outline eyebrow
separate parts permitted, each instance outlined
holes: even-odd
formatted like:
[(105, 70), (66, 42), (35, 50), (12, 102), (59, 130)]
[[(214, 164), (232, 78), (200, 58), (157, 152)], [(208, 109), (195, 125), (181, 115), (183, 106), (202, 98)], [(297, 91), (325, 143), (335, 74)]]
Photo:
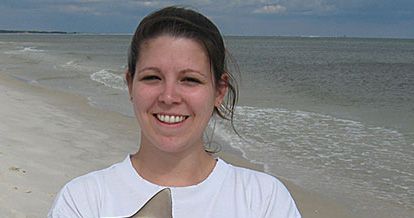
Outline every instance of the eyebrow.
[[(206, 75), (202, 74), (200, 71), (189, 68), (187, 68), (178, 72), (182, 74), (187, 73), (196, 73), (204, 77), (206, 77)], [(137, 71), (138, 74), (145, 71), (150, 71), (161, 72), (161, 70), (159, 68), (155, 67), (146, 67)]]
[(190, 72), (196, 73), (204, 77), (206, 77), (206, 75), (202, 74), (200, 71), (189, 68), (187, 68), (185, 69), (180, 71), (180, 73), (192, 73)]
[(146, 67), (137, 71), (138, 74), (145, 71), (152, 71), (161, 72), (160, 69), (159, 69), (155, 67)]

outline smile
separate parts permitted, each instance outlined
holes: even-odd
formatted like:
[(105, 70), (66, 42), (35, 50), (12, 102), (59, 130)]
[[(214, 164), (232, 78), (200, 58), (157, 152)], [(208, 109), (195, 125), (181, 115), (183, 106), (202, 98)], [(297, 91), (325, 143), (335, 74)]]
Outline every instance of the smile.
[(172, 115), (155, 114), (155, 116), (159, 121), (170, 124), (174, 124), (182, 122), (186, 119), (188, 118), (188, 116)]

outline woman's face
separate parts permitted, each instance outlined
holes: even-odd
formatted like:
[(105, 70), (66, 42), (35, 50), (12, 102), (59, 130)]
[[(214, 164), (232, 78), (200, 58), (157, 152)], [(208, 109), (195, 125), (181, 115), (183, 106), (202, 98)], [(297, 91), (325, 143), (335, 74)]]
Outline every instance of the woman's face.
[(196, 41), (188, 38), (165, 36), (159, 36), (142, 44), (139, 58), (136, 67), (135, 75), (133, 79), (127, 77), (130, 95), (131, 95), (135, 113), (141, 129), (141, 146), (147, 146), (151, 149), (156, 149), (166, 152), (180, 152), (203, 148), (202, 135), (213, 112), (214, 106), (220, 105), (226, 92), (226, 86), (222, 84), (214, 84), (213, 78), (208, 57), (203, 46)]

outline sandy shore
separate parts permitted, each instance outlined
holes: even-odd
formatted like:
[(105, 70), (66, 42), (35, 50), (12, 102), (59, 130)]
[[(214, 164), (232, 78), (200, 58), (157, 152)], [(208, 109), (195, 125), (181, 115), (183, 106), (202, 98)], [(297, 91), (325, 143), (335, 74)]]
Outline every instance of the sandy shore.
[[(11, 78), (0, 72), (0, 217), (45, 217), (50, 206), (57, 192), (66, 182), (75, 177), (93, 170), (104, 168), (116, 162), (122, 161), (128, 153), (132, 153), (137, 150), (138, 134), (138, 128), (135, 120), (117, 113), (100, 110), (90, 106), (83, 97), (48, 90), (44, 88), (36, 87)], [(313, 193), (306, 192), (292, 183), (282, 179), (295, 199), (303, 217), (335, 218), (349, 217), (347, 211), (339, 204), (328, 199), (323, 198)], [(252, 164), (237, 155), (223, 152), (220, 156), (231, 163), (261, 170), (261, 166)]]

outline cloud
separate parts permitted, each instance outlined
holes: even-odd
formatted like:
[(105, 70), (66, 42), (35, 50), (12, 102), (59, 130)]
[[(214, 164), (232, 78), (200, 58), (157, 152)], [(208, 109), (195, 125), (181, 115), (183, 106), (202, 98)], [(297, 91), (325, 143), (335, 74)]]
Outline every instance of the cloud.
[(151, 7), (155, 7), (160, 5), (162, 3), (159, 1), (143, 0), (136, 0), (131, 2), (132, 4), (138, 6)]
[[(270, 35), (274, 34), (297, 35), (337, 35), (341, 34), (354, 35), (359, 33), (368, 35), (368, 26), (374, 26), (378, 29), (372, 29), (372, 35), (378, 35), (385, 34), (388, 26), (394, 25), (402, 28), (394, 31), (396, 35), (400, 34), (414, 38), (414, 32), (409, 27), (414, 21), (414, 0), (400, 0), (396, 1), (384, 0), (230, 0), (226, 1), (220, 0), (17, 0), (0, 0), (0, 29), (37, 29), (97, 32), (128, 32), (135, 28), (136, 24), (146, 15), (156, 9), (169, 5), (179, 5), (188, 6), (201, 12), (212, 19), (225, 33), (238, 34), (261, 34)], [(269, 26), (283, 26), (287, 29), (275, 28), (269, 28)], [(352, 32), (353, 25), (362, 27)], [(283, 15), (283, 19), (275, 19), (275, 16)], [(277, 25), (269, 25), (278, 22)]]
[(281, 5), (275, 4), (273, 5), (267, 5), (257, 9), (253, 11), (253, 13), (262, 14), (277, 14), (284, 13), (287, 9), (287, 8)]
[(92, 3), (103, 2), (107, 2), (107, 0), (79, 0), (80, 3)]
[(97, 16), (103, 15), (102, 14), (101, 12), (96, 10), (95, 8), (82, 5), (70, 4), (66, 4), (68, 5), (58, 5), (54, 7), (60, 11), (66, 13), (74, 13), (89, 14)]
[(336, 10), (336, 3), (342, 0), (281, 0), (282, 4), (289, 8), (290, 13), (300, 15), (300, 14), (305, 15), (317, 15), (330, 13)]

